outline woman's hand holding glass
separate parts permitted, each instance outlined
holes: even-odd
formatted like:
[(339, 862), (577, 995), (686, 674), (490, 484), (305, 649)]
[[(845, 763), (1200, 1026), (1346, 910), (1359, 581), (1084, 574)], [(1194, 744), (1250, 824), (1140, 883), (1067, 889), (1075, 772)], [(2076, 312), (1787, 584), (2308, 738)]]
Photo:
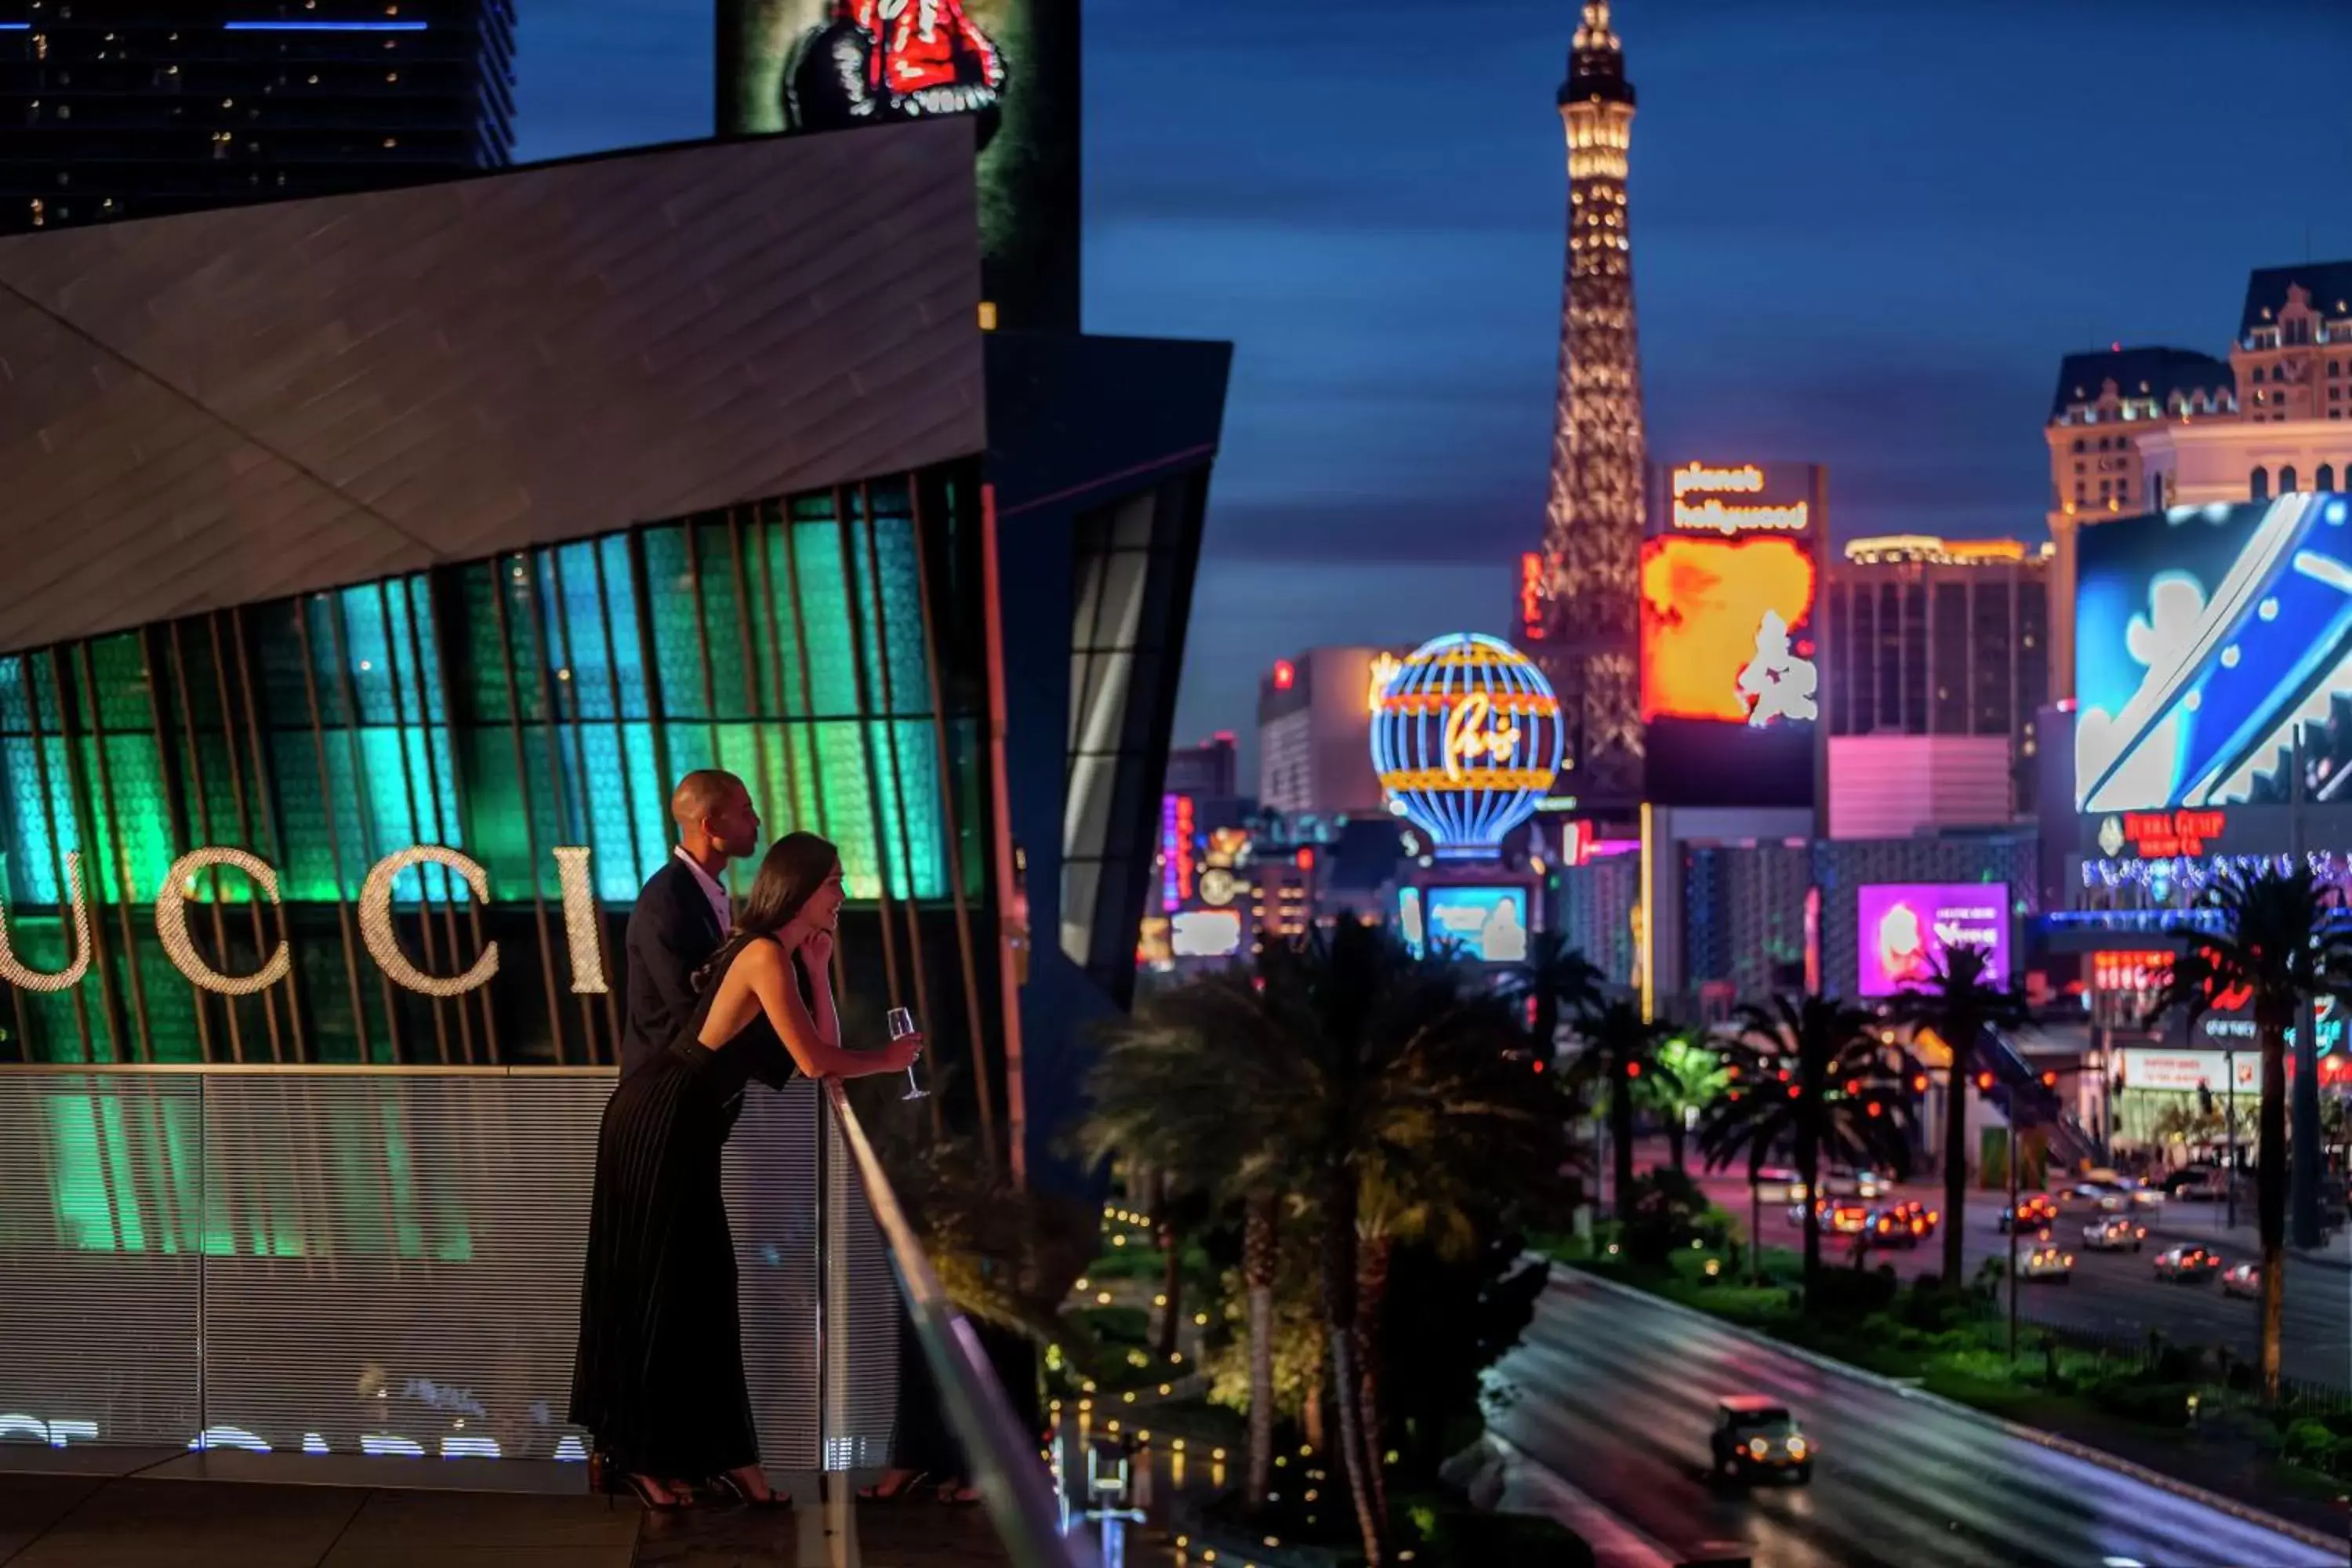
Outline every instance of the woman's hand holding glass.
[(924, 1038), (919, 1033), (911, 1033), (892, 1038), (883, 1049), (882, 1057), (889, 1065), (889, 1070), (909, 1069), (919, 1058), (924, 1045)]

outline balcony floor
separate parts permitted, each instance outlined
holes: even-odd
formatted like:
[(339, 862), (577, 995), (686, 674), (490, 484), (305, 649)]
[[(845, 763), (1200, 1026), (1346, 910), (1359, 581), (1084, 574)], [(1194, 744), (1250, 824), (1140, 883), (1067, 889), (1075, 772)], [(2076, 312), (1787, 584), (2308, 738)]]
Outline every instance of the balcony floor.
[(0, 1447), (0, 1566), (15, 1568), (388, 1568), (420, 1563), (467, 1568), (997, 1568), (1009, 1560), (982, 1510), (853, 1503), (851, 1478), (782, 1477), (801, 1506), (782, 1519), (730, 1509), (658, 1516), (585, 1494), (583, 1466), (507, 1461), (418, 1460), (106, 1448), (53, 1450)]

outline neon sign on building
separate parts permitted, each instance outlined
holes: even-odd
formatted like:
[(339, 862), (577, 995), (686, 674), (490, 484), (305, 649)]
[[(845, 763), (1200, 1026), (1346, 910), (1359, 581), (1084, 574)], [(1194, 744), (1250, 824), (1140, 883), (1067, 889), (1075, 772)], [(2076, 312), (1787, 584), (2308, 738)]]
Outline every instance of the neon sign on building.
[(1546, 636), (1543, 556), (1536, 552), (1528, 552), (1521, 555), (1519, 588), (1519, 620), (1522, 636), (1531, 641), (1542, 641)]
[(1482, 634), (1456, 634), (1430, 641), (1406, 658), (1376, 702), (1370, 738), (1374, 766), (1395, 810), (1425, 832), (1441, 857), (1477, 857), (1496, 854), (1505, 835), (1530, 816), (1564, 763), (1564, 735), (1558, 700), (1534, 663), (1505, 640)]
[(1694, 462), (1672, 471), (1673, 525), (1677, 531), (1720, 533), (1727, 536), (1745, 532), (1807, 532), (1811, 525), (1810, 503), (1803, 500), (1781, 504), (1738, 498), (1760, 496), (1767, 483), (1763, 468), (1755, 465), (1715, 469)]

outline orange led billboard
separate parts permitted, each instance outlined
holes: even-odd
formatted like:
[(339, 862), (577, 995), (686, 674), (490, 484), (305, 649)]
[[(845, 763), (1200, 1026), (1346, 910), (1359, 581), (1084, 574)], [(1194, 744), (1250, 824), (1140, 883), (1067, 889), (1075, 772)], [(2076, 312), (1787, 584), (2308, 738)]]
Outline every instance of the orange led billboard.
[(1808, 541), (1785, 536), (1672, 534), (1646, 541), (1641, 559), (1641, 716), (1645, 722), (1664, 718), (1714, 721), (1760, 729), (1812, 721), (1817, 716), (1818, 679), (1811, 632), (1816, 569)]

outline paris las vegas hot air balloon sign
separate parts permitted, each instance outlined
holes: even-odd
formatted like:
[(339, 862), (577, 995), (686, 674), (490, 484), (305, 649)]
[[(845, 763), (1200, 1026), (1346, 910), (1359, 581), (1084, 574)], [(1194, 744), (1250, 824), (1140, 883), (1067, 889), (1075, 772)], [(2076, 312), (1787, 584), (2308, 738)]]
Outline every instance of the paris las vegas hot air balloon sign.
[(1500, 638), (1482, 634), (1454, 634), (1428, 642), (1399, 662), (1373, 702), (1370, 742), (1375, 769), (1394, 809), (1429, 836), (1439, 857), (1466, 858), (1496, 856), (1506, 834), (1530, 816), (1563, 765), (1564, 734), (1559, 701), (1542, 674), (1526, 656)]

